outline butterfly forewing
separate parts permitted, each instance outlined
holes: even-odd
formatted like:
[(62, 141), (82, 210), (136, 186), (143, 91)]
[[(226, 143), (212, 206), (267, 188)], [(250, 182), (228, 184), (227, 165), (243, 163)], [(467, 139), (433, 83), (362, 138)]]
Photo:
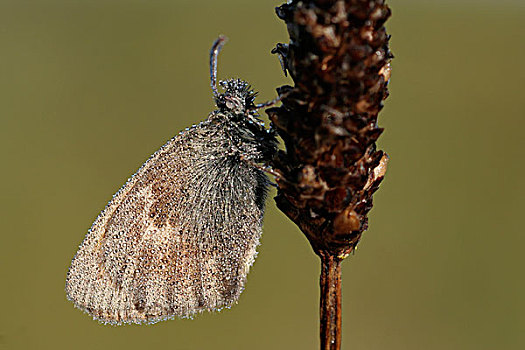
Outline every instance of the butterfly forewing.
[(79, 249), (69, 270), (66, 285), (67, 295), (77, 306), (101, 321), (115, 324), (153, 322), (177, 316), (187, 317), (204, 310), (214, 310), (229, 306), (237, 300), (244, 286), (246, 275), (254, 259), (261, 232), (262, 218), (268, 180), (260, 170), (240, 160), (229, 134), (219, 125), (208, 120), (171, 139), (144, 164), (117, 193), (96, 220)]

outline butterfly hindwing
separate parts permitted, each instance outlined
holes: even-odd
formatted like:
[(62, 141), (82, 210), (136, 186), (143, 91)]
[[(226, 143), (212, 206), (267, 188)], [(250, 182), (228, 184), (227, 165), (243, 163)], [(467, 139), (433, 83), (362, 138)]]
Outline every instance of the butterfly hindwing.
[(244, 286), (246, 275), (255, 257), (260, 235), (268, 180), (261, 171), (242, 161), (232, 144), (229, 135), (213, 123), (206, 121), (171, 139), (144, 164), (117, 193), (96, 220), (79, 249), (69, 270), (66, 285), (67, 295), (77, 306), (101, 321), (115, 324), (153, 322), (174, 317), (187, 317), (204, 310), (214, 310), (231, 306), (238, 298)]

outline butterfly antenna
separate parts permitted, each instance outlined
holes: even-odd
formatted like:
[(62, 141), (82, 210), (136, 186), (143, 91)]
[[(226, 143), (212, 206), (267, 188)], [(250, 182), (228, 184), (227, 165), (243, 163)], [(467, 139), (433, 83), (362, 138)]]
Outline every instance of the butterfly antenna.
[(215, 98), (217, 98), (219, 93), (217, 87), (217, 58), (220, 51), (227, 40), (227, 37), (220, 35), (215, 41), (210, 51), (210, 69), (211, 87)]

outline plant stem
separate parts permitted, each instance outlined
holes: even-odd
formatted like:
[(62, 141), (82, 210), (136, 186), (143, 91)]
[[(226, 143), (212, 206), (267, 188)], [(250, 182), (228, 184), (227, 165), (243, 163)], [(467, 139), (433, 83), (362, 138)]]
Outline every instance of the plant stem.
[(339, 350), (341, 345), (341, 324), (342, 320), (341, 289), (341, 260), (335, 256), (325, 252), (321, 252), (320, 256), (321, 260), (320, 293), (320, 336), (321, 350)]

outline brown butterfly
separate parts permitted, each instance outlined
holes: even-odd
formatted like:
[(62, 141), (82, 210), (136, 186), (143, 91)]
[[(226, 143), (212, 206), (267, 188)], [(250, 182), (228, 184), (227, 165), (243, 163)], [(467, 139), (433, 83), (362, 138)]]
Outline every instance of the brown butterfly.
[(205, 310), (218, 310), (232, 305), (238, 298), (244, 287), (248, 271), (254, 261), (261, 234), (266, 195), (270, 182), (258, 163), (267, 163), (276, 152), (277, 144), (273, 131), (267, 130), (259, 119), (257, 109), (274, 104), (278, 99), (262, 104), (254, 105), (255, 94), (247, 83), (238, 79), (219, 82), (225, 92), (219, 94), (216, 84), (217, 56), (227, 38), (221, 36), (215, 41), (210, 54), (211, 83), (217, 108), (206, 120), (185, 130), (170, 140), (148, 159), (114, 196), (92, 225), (72, 262), (67, 275), (66, 287), (67, 297), (78, 307), (103, 323), (151, 323), (176, 317), (189, 317)]

